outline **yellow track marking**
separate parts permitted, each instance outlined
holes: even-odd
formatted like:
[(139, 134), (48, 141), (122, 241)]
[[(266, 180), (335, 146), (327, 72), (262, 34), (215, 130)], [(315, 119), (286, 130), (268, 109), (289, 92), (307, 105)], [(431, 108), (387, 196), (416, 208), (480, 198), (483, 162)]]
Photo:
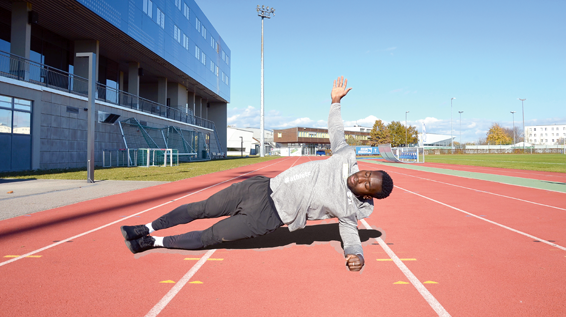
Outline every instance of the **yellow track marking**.
[(203, 284), (203, 282), (199, 281), (191, 281), (193, 282), (189, 282), (189, 284)]
[(427, 282), (423, 282), (423, 284), (438, 284), (438, 282), (430, 281), (425, 281)]
[(160, 283), (176, 283), (174, 281), (170, 280), (167, 280), (159, 282)]
[[(7, 258), (17, 258), (22, 256), (20, 255), (7, 255), (3, 257)], [(39, 258), (42, 256), (40, 255), (30, 255), (25, 257), (29, 258)]]
[(399, 281), (394, 283), (392, 284), (411, 284), (409, 282)]

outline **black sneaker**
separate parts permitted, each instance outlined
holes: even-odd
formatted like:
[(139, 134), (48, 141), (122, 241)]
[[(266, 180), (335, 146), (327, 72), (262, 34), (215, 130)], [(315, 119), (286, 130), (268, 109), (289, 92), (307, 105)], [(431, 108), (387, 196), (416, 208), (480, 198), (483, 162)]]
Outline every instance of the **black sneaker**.
[(135, 254), (147, 250), (154, 248), (154, 244), (155, 240), (154, 238), (148, 235), (135, 240), (125, 240), (125, 242), (130, 251)]
[(149, 229), (144, 225), (138, 225), (134, 226), (122, 226), (120, 229), (124, 238), (127, 240), (134, 240), (147, 235), (149, 234)]

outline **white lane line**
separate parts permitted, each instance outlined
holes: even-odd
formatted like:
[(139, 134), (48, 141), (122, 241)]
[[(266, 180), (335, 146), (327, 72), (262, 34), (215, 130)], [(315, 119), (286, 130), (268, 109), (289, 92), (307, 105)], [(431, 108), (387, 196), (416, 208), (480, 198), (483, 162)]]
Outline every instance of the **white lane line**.
[[(431, 293), (426, 288), (407, 267), (396, 255), (380, 237), (374, 238), (403, 273), (409, 280), (418, 291), (421, 295), (439, 316), (451, 316)], [(364, 226), (369, 230), (373, 229), (369, 225), (363, 218), (361, 221)]]
[(520, 201), (533, 204), (542, 206), (556, 209), (566, 211), (566, 208), (564, 208), (548, 205), (535, 202), (517, 198), (513, 197), (486, 191), (476, 189), (458, 185), (453, 184), (440, 181), (421, 177), (416, 176), (408, 174), (397, 172), (391, 172), (394, 173), (421, 179), (439, 183), (452, 186), (466, 189), (474, 191), (493, 195), (506, 198)]
[(99, 227), (63, 240), (60, 241), (39, 249), (30, 252), (17, 258), (6, 261), (0, 263), (0, 267), (7, 264), (12, 263), (26, 257), (43, 251), (64, 243), (68, 241), (76, 239), (83, 236), (110, 226), (125, 220), (136, 216), (144, 213), (151, 210), (161, 207), (176, 201), (206, 190), (230, 181), (260, 170), (282, 162), (288, 160), (286, 159), (280, 161), (263, 167), (258, 169), (232, 178), (215, 184), (202, 189), (166, 202), (156, 206), (147, 209), (142, 211), (120, 219)]
[(217, 249), (212, 249), (207, 252), (175, 285), (145, 316), (148, 317), (154, 317), (158, 315), (177, 294), (185, 285), (190, 279), (204, 264), (207, 260)]
[(566, 247), (561, 246), (554, 243), (549, 242), (545, 240), (529, 234), (523, 232), (504, 225), (498, 223), (476, 215), (471, 213), (455, 207), (441, 202), (425, 196), (400, 187), (396, 185), (395, 187), (410, 193), (421, 197), (426, 199), (437, 203), (450, 208), (461, 212), (476, 218), (493, 224), (530, 238), (560, 249), (566, 251)]
[(290, 168), (294, 166), (299, 159), (301, 157), (299, 156), (296, 160), (291, 166)]

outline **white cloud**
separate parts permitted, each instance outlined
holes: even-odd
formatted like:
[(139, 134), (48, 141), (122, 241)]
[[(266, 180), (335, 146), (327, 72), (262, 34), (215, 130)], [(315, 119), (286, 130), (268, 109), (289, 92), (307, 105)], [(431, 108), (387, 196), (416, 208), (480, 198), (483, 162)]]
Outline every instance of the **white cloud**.
[(473, 128), (476, 127), (477, 123), (476, 125), (476, 122), (473, 122), (465, 127), (469, 128)]
[[(373, 127), (374, 124), (376, 120), (380, 119), (373, 115), (370, 115), (365, 118), (352, 121), (344, 121), (344, 126), (350, 127), (356, 125), (362, 126), (365, 127)], [(384, 121), (385, 125), (386, 124), (388, 123)]]

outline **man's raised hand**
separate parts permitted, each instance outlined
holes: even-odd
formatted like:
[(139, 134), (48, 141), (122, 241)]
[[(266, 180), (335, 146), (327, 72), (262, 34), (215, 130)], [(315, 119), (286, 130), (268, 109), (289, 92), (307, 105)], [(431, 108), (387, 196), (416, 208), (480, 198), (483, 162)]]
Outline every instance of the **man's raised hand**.
[(340, 103), (340, 100), (353, 88), (346, 88), (347, 86), (347, 80), (346, 78), (345, 80), (343, 76), (337, 78), (334, 82), (333, 88), (331, 92), (332, 103)]

